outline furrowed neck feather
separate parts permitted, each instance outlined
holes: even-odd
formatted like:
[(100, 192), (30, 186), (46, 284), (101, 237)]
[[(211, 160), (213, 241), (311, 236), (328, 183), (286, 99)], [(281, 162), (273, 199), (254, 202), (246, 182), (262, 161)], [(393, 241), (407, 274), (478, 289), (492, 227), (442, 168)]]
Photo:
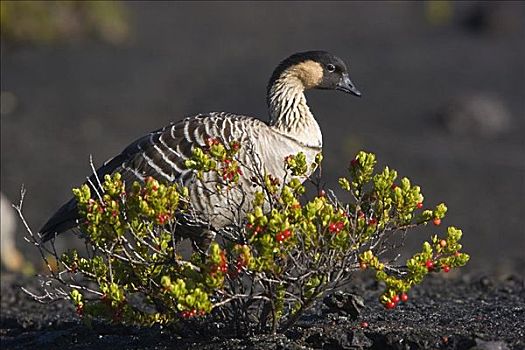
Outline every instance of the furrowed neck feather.
[(322, 137), (320, 128), (308, 106), (304, 93), (305, 87), (301, 79), (293, 75), (284, 73), (270, 86), (268, 93), (268, 102), (270, 118), (270, 125), (276, 131), (291, 138), (308, 147), (320, 148), (322, 145)]

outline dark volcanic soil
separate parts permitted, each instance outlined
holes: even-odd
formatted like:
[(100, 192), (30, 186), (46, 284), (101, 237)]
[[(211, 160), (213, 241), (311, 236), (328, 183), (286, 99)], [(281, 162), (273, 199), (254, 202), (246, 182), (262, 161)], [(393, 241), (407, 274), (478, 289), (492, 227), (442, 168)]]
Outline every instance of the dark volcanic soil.
[[(208, 111), (228, 111), (267, 119), (265, 96), (266, 83), (275, 65), (290, 53), (312, 49), (329, 50), (349, 63), (353, 80), (363, 94), (361, 100), (341, 93), (322, 91), (308, 92), (308, 102), (320, 124), (324, 137), (324, 157), (323, 174), (328, 188), (337, 189), (338, 178), (345, 175), (348, 163), (360, 149), (376, 153), (381, 166), (388, 165), (422, 188), (426, 206), (446, 202), (449, 209), (444, 225), (453, 225), (464, 229), (463, 246), (472, 257), (467, 268), (499, 271), (520, 270), (523, 263), (525, 199), (525, 142), (525, 64), (525, 2), (483, 2), (490, 25), (483, 31), (472, 31), (462, 20), (477, 13), (477, 2), (453, 2), (453, 18), (441, 25), (432, 25), (426, 18), (426, 2), (231, 2), (156, 2), (126, 2), (133, 31), (131, 42), (120, 48), (89, 41), (66, 45), (1, 49), (1, 89), (15, 95), (19, 105), (12, 113), (1, 115), (1, 190), (12, 201), (17, 203), (22, 183), (28, 191), (24, 207), (28, 223), (36, 230), (71, 196), (71, 188), (78, 186), (91, 171), (88, 163), (90, 153), (97, 165), (122, 151), (124, 147), (140, 136), (186, 116)], [(449, 130), (436, 120), (436, 113), (452, 101), (470, 94), (493, 96), (511, 116), (509, 130), (488, 138), (476, 133), (465, 135), (459, 130)], [(425, 234), (411, 236), (403, 252), (410, 256), (434, 230), (428, 230)], [(34, 263), (39, 263), (38, 255), (22, 239), (22, 226), (19, 222), (18, 245)], [(65, 235), (56, 241), (64, 249), (78, 244), (73, 235)]]
[(34, 302), (20, 290), (20, 286), (36, 285), (36, 278), (27, 279), (14, 275), (3, 275), (2, 280), (1, 299), (0, 338), (3, 349), (113, 349), (119, 347), (125, 349), (342, 349), (362, 348), (367, 349), (525, 349), (525, 285), (521, 277), (511, 276), (497, 280), (486, 277), (467, 276), (447, 279), (440, 277), (433, 277), (411, 292), (410, 301), (393, 311), (384, 310), (377, 301), (379, 291), (374, 284), (365, 285), (360, 281), (347, 291), (364, 296), (366, 305), (357, 320), (353, 320), (344, 310), (334, 310), (321, 303), (292, 329), (284, 335), (266, 335), (240, 338), (225, 336), (228, 332), (210, 329), (203, 331), (186, 329), (177, 331), (157, 328), (142, 329), (96, 322), (90, 328), (77, 318), (71, 306), (66, 303), (43, 305)]

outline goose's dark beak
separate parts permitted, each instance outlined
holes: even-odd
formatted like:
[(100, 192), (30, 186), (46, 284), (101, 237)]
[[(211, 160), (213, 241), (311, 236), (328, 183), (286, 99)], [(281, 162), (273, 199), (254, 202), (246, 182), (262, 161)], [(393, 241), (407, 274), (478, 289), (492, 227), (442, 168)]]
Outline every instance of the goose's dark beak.
[(360, 97), (362, 93), (358, 90), (350, 79), (348, 75), (346, 73), (342, 75), (342, 77), (339, 82), (336, 86), (336, 90), (342, 91), (346, 93), (350, 93), (354, 95)]

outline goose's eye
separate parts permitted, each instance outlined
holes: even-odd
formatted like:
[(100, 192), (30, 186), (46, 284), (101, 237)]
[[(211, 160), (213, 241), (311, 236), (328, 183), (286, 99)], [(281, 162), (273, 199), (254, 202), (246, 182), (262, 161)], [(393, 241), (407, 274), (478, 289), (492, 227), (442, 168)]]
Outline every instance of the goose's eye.
[(336, 68), (333, 64), (328, 64), (326, 67), (329, 72), (334, 72)]

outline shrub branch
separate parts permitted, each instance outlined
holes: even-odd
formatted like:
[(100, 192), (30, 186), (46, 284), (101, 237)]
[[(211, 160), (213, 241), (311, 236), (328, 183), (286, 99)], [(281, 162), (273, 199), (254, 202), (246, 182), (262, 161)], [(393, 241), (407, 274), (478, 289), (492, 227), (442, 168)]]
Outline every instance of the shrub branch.
[[(406, 178), (397, 181), (397, 172), (386, 167), (380, 173), (375, 170), (376, 159), (372, 153), (360, 152), (350, 164), (347, 175), (338, 181), (348, 201), (341, 201), (333, 190), (325, 191), (322, 185), (321, 170), (322, 155), (318, 155), (311, 165), (303, 154), (291, 155), (284, 160), (282, 173), (287, 174), (279, 180), (261, 169), (256, 154), (251, 150), (251, 162), (238, 157), (239, 143), (226, 144), (211, 138), (204, 149), (197, 149), (185, 165), (193, 171), (204, 193), (222, 199), (219, 213), (230, 220), (230, 225), (214, 229), (208, 216), (194, 208), (188, 189), (176, 184), (163, 184), (150, 177), (143, 183), (125, 184), (118, 173), (99, 179), (91, 158), (90, 163), (95, 175), (83, 186), (73, 190), (82, 219), (79, 226), (89, 252), (84, 258), (74, 249), (58, 255), (53, 241), (50, 248), (42, 245), (40, 235), (32, 232), (21, 211), (26, 189), (21, 190), (21, 202), (15, 207), (26, 229), (26, 240), (38, 249), (50, 272), (42, 278), (42, 295), (23, 289), (38, 302), (50, 302), (61, 299), (71, 299), (81, 317), (105, 317), (113, 321), (145, 325), (178, 323), (190, 318), (206, 322), (221, 320), (233, 325), (237, 332), (285, 332), (322, 296), (345, 285), (360, 270), (370, 269), (385, 287), (378, 300), (389, 310), (407, 299), (409, 291), (431, 272), (447, 271), (465, 265), (470, 257), (461, 251), (461, 230), (449, 226), (445, 237), (432, 236), (422, 249), (403, 264), (397, 264), (399, 253), (389, 260), (382, 256), (395, 253), (404, 242), (409, 231), (430, 223), (439, 226), (447, 211), (445, 204), (424, 210), (421, 190)], [(177, 247), (188, 228), (211, 230), (217, 237), (204, 251), (199, 244), (189, 258), (182, 258)], [(248, 191), (239, 180), (248, 175), (253, 189)], [(317, 191), (315, 196), (307, 196), (304, 180)]]

